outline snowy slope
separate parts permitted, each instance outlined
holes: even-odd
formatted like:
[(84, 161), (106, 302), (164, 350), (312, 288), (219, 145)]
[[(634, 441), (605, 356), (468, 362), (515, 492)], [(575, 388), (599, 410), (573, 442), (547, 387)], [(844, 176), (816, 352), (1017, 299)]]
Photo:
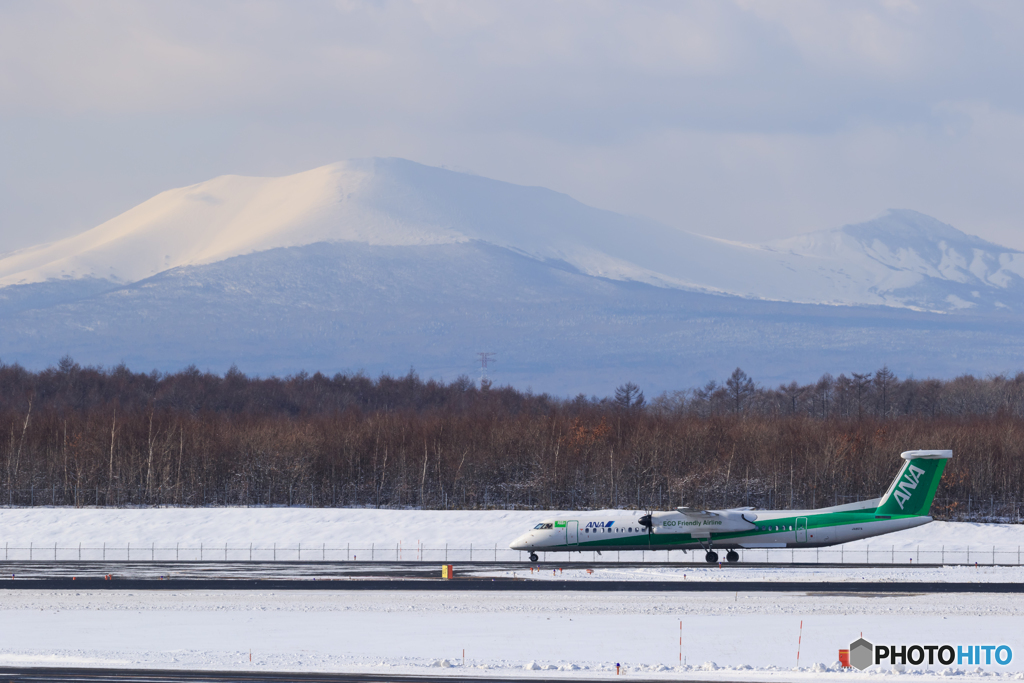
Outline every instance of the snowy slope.
[(565, 262), (586, 275), (768, 300), (855, 305), (881, 305), (943, 311), (1024, 310), (1024, 254), (998, 247), (913, 211), (893, 211), (873, 221), (761, 246), (729, 242), (586, 206), (566, 196), (543, 188), (525, 187), (395, 159), (352, 160), (281, 178), (221, 177), (187, 187), (166, 191), (98, 227), (71, 238), (9, 254), (0, 260), (0, 286), (43, 282), (56, 279), (96, 278), (128, 284), (174, 268), (216, 263), (232, 257), (278, 248), (327, 242), (390, 246), (420, 246), (480, 241), (541, 260)]
[[(135, 283), (97, 291), (101, 281), (88, 280), (20, 285), (0, 289), (1, 360), (43, 369), (69, 353), (79, 362), (173, 372), (191, 364), (220, 373), (236, 363), (244, 372), (281, 375), (308, 370), (403, 374), (413, 365), (421, 375), (450, 381), (461, 374), (474, 374), (476, 352), (486, 348), (499, 354), (492, 376), (498, 383), (560, 394), (608, 394), (621, 382), (637, 381), (650, 395), (722, 379), (739, 366), (763, 383), (816, 380), (823, 372), (870, 371), (885, 362), (899, 375), (951, 377), (964, 373), (1014, 372), (1024, 364), (1019, 340), (1024, 328), (1020, 320), (931, 314), (884, 307), (867, 309), (782, 303), (723, 296), (585, 276), (563, 262), (542, 261), (476, 240), (462, 243), (416, 246), (376, 246), (349, 242), (274, 249), (205, 265), (176, 268)], [(87, 286), (92, 289), (64, 302), (57, 300)]]
[(772, 243), (766, 247), (777, 251), (795, 267), (802, 262), (818, 262), (817, 267), (837, 276), (842, 274), (850, 296), (868, 302), (933, 310), (982, 309), (1020, 309), (1024, 272), (1024, 254), (1004, 248), (966, 234), (923, 214), (907, 210), (891, 210), (885, 215), (872, 221), (814, 233)]

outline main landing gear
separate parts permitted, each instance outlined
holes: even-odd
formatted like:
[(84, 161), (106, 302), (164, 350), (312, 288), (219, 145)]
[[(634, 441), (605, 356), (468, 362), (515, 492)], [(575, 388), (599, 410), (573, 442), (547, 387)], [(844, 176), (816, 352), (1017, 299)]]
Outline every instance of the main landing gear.
[[(717, 553), (711, 550), (708, 550), (705, 557), (706, 561), (711, 564), (717, 563), (719, 561), (719, 557)], [(737, 552), (731, 549), (726, 555), (726, 560), (730, 563), (735, 563), (739, 561), (739, 556)]]
[(534, 563), (538, 562), (539, 558), (537, 554), (532, 552), (531, 552), (529, 556), (530, 561)]

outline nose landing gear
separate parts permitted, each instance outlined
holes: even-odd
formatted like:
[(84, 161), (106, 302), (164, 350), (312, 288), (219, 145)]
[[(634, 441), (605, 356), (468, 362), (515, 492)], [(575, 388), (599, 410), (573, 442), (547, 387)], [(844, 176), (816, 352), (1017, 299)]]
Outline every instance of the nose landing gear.
[(532, 552), (531, 552), (529, 556), (530, 561), (534, 563), (538, 562), (539, 558), (537, 554)]

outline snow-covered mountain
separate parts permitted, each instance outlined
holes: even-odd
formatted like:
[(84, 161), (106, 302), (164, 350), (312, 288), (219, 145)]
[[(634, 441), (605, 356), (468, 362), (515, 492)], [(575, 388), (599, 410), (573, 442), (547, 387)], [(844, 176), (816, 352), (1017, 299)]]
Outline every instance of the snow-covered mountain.
[(283, 178), (224, 176), (188, 187), (166, 191), (94, 229), (60, 241), (27, 249), (0, 258), (0, 286), (91, 277), (126, 284), (181, 266), (211, 264), (239, 255), (324, 242), (395, 246), (452, 244), (478, 240), (544, 261), (561, 261), (591, 276), (767, 300), (848, 305), (882, 305), (932, 311), (987, 310), (1024, 310), (1024, 255), (965, 234), (934, 219), (912, 211), (894, 210), (872, 221), (762, 245), (736, 243), (670, 228), (648, 220), (595, 209), (545, 188), (524, 187), (393, 158), (345, 161)]
[(870, 371), (886, 363), (900, 375), (1014, 372), (1024, 365), (1022, 254), (998, 247), (913, 211), (893, 211), (872, 221), (764, 245), (728, 242), (597, 209), (545, 188), (524, 187), (392, 158), (342, 162), (284, 178), (223, 177), (161, 194), (86, 233), (0, 257), (0, 360), (44, 368), (66, 353), (83, 363), (175, 370), (190, 364), (222, 372), (235, 363), (246, 372), (283, 374), (303, 370), (405, 373), (411, 365), (423, 374), (448, 378), (473, 371), (476, 351), (498, 352), (495, 380), (560, 393), (607, 393), (624, 380), (638, 381), (649, 392), (687, 387), (726, 376), (739, 365), (761, 382), (809, 380), (825, 372)]

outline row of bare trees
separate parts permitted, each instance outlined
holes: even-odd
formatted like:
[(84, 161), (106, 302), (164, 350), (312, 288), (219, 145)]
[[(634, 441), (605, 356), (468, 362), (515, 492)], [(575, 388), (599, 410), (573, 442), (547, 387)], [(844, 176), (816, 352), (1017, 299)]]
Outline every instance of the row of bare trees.
[(941, 381), (928, 403), (917, 397), (924, 382), (887, 377), (885, 368), (852, 394), (835, 379), (826, 400), (817, 385), (764, 389), (738, 371), (722, 385), (657, 397), (648, 404), (636, 385), (621, 386), (614, 397), (565, 399), (476, 385), (464, 377), (449, 383), (422, 380), (412, 372), (402, 378), (310, 375), (263, 379), (247, 377), (234, 369), (222, 377), (192, 369), (167, 375), (133, 373), (125, 368), (83, 368), (66, 358), (58, 366), (35, 374), (17, 366), (0, 366), (0, 505), (257, 505), (582, 508), (613, 507), (727, 506), (814, 507), (879, 496), (895, 474), (901, 450), (951, 447), (955, 453), (937, 495), (940, 517), (1016, 517), (1024, 492), (1024, 417), (1016, 404), (1021, 377)]

